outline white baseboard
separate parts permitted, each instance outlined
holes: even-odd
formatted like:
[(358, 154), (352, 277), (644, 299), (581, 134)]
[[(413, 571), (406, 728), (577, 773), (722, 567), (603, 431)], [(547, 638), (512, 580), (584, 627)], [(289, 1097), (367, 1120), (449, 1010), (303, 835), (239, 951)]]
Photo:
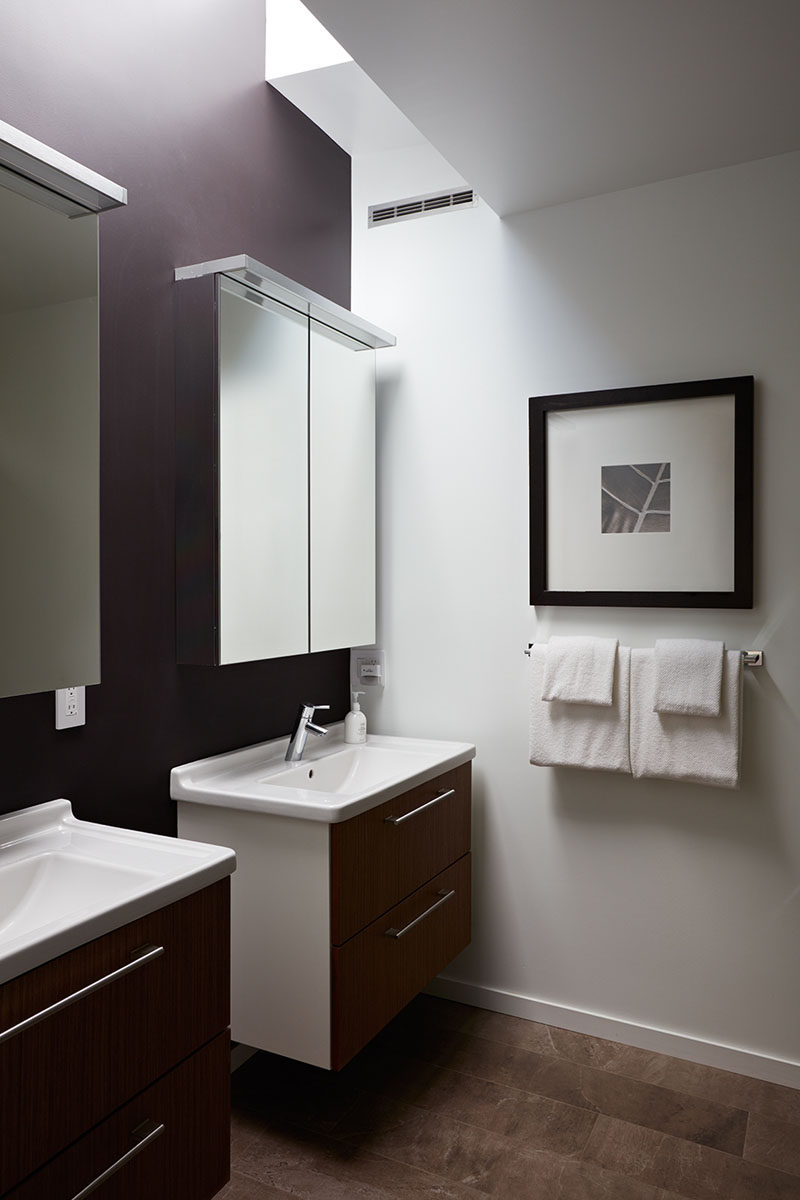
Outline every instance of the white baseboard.
[(610, 1040), (798, 1089), (800, 1085), (800, 1062), (771, 1057), (749, 1050), (702, 1040), (690, 1036), (555, 1004), (526, 996), (439, 976), (425, 989), (430, 994), (492, 1011), (520, 1017), (564, 1029)]

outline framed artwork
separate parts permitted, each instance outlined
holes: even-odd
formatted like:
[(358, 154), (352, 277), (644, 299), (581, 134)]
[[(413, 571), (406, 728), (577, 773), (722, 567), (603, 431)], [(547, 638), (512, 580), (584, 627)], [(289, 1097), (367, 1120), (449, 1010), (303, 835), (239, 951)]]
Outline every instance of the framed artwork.
[(536, 397), (529, 400), (530, 538), (531, 605), (548, 605), (746, 608), (753, 607), (753, 376)]

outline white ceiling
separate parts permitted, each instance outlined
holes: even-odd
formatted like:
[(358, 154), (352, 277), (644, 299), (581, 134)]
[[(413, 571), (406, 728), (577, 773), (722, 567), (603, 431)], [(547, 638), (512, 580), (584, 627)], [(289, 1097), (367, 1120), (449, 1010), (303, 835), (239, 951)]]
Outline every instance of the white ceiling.
[(306, 4), (378, 86), (496, 212), (503, 215), (800, 149), (800, 0), (400, 0), (305, 0)]

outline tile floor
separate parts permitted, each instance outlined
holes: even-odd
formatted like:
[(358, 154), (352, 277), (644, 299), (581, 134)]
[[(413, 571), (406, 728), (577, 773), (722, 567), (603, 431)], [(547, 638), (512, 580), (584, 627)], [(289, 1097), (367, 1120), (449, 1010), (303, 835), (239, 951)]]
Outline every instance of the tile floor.
[(232, 1178), (217, 1200), (264, 1200), (291, 1197), (307, 1200), (535, 1200), (800, 1200), (800, 1091), (587, 1036), (422, 995), (337, 1075), (259, 1052), (233, 1075)]

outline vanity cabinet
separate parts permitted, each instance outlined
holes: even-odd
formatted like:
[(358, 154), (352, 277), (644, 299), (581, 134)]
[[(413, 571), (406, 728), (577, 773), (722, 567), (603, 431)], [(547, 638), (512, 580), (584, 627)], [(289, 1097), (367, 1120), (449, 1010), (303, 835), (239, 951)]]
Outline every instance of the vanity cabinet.
[(232, 884), (232, 1037), (239, 1042), (327, 1068), (340, 1069), (470, 942), (470, 896), (471, 762), (465, 761), (349, 819), (334, 823), (178, 800), (178, 834), (196, 841), (224, 843), (237, 851), (237, 871)]
[(177, 359), (177, 543), (178, 661), (185, 664), (218, 665), (373, 643), (375, 636), (375, 348), (392, 344), (394, 339), (343, 309), (244, 256), (176, 270), (178, 330)]
[(229, 1176), (229, 879), (223, 879), (190, 896), (90, 942), (3, 984), (0, 990), (0, 1082), (4, 1123), (0, 1161), (0, 1194), (16, 1200), (72, 1200), (98, 1181), (91, 1193), (99, 1199), (210, 1200)]

